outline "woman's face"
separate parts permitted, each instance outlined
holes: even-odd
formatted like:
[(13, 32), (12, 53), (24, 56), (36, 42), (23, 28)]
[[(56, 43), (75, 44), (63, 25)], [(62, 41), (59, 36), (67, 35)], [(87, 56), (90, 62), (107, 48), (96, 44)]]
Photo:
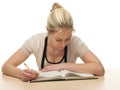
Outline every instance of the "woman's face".
[(49, 36), (49, 42), (51, 46), (52, 44), (53, 48), (54, 48), (58, 50), (63, 50), (65, 46), (67, 46), (69, 43), (71, 39), (72, 34), (72, 30), (70, 30), (65, 28), (61, 30), (54, 33), (51, 33)]

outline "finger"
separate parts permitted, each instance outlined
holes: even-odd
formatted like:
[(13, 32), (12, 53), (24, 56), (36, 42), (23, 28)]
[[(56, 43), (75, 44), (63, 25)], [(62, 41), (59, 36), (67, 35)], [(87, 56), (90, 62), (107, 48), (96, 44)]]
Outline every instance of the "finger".
[(53, 65), (51, 66), (46, 67), (41, 70), (43, 72), (52, 71), (56, 71), (56, 67), (54, 67)]
[(23, 70), (22, 75), (23, 76), (28, 78), (32, 78), (33, 77), (31, 73), (26, 71), (27, 70)]
[(29, 81), (33, 78), (29, 77), (27, 77), (29, 76), (23, 73), (20, 75), (22, 75), (21, 80), (24, 81)]
[(27, 82), (25, 81), (30, 81), (32, 79), (24, 76), (22, 76), (21, 80)]
[(51, 65), (50, 65), (46, 67), (41, 70), (42, 72), (53, 71), (58, 71), (62, 70), (62, 67), (61, 66), (63, 65), (59, 64), (54, 64), (56, 65), (53, 64)]
[(40, 74), (36, 71), (32, 69), (25, 69), (24, 71), (28, 73), (32, 74), (32, 77), (35, 78)]
[(41, 71), (44, 72), (50, 71), (50, 68), (48, 67), (43, 68)]

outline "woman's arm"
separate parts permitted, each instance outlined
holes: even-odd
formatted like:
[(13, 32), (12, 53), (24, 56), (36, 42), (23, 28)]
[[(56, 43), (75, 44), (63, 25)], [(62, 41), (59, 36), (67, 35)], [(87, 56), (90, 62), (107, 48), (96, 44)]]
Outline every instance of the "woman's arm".
[(69, 63), (63, 67), (66, 69), (77, 72), (89, 73), (94, 74), (99, 76), (103, 76), (105, 72), (104, 69), (103, 65), (101, 63), (97, 57), (90, 51), (90, 50), (86, 52), (81, 59), (82, 59), (84, 63), (82, 64), (69, 64)]
[(22, 79), (23, 81), (27, 81), (32, 79), (36, 77), (33, 77), (33, 75), (34, 73), (37, 77), (38, 73), (37, 72), (33, 70), (29, 70), (27, 69), (23, 70), (16, 67), (19, 65), (23, 62), (28, 58), (28, 56), (24, 54), (24, 52), (20, 49), (14, 53), (3, 65), (2, 67), (2, 71), (3, 73), (8, 75), (11, 76)]
[(43, 69), (42, 71), (46, 71), (57, 70), (65, 70), (63, 69), (68, 70), (76, 72), (89, 73), (101, 76), (103, 76), (105, 71), (104, 72), (104, 67), (103, 66), (97, 57), (89, 50), (90, 51), (88, 51), (83, 55), (81, 59), (85, 62), (82, 64), (67, 63), (63, 63), (56, 65), (51, 65)]

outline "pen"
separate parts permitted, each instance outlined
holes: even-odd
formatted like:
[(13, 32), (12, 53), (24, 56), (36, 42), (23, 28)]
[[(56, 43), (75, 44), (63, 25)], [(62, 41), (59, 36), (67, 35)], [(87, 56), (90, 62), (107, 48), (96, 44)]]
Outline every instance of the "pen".
[[(26, 69), (31, 69), (29, 67), (25, 62), (24, 65), (28, 68)], [(34, 74), (33, 73), (33, 77), (36, 78), (36, 75)]]

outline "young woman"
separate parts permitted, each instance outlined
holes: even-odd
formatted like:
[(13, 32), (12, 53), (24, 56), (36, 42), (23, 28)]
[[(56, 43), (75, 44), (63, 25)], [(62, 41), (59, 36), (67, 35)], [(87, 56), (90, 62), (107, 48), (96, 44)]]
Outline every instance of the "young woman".
[[(37, 71), (31, 69), (27, 69), (23, 70), (16, 67), (19, 65), (23, 62), (32, 54), (35, 56), (38, 68), (44, 72), (55, 70), (68, 70), (76, 72), (88, 73), (96, 75), (103, 76), (104, 74), (104, 68), (100, 61), (99, 60), (89, 49), (85, 44), (79, 37), (72, 35), (73, 30), (74, 32), (73, 22), (72, 18), (69, 12), (63, 8), (60, 4), (56, 3), (54, 3), (49, 15), (48, 16), (46, 29), (47, 31), (47, 33), (40, 33), (36, 35), (33, 36), (26, 41), (19, 50), (14, 53), (3, 65), (2, 70), (3, 73), (14, 77), (22, 79), (24, 81), (28, 81), (36, 78), (38, 75)], [(84, 63), (78, 64), (76, 61), (78, 57), (82, 59)]]

